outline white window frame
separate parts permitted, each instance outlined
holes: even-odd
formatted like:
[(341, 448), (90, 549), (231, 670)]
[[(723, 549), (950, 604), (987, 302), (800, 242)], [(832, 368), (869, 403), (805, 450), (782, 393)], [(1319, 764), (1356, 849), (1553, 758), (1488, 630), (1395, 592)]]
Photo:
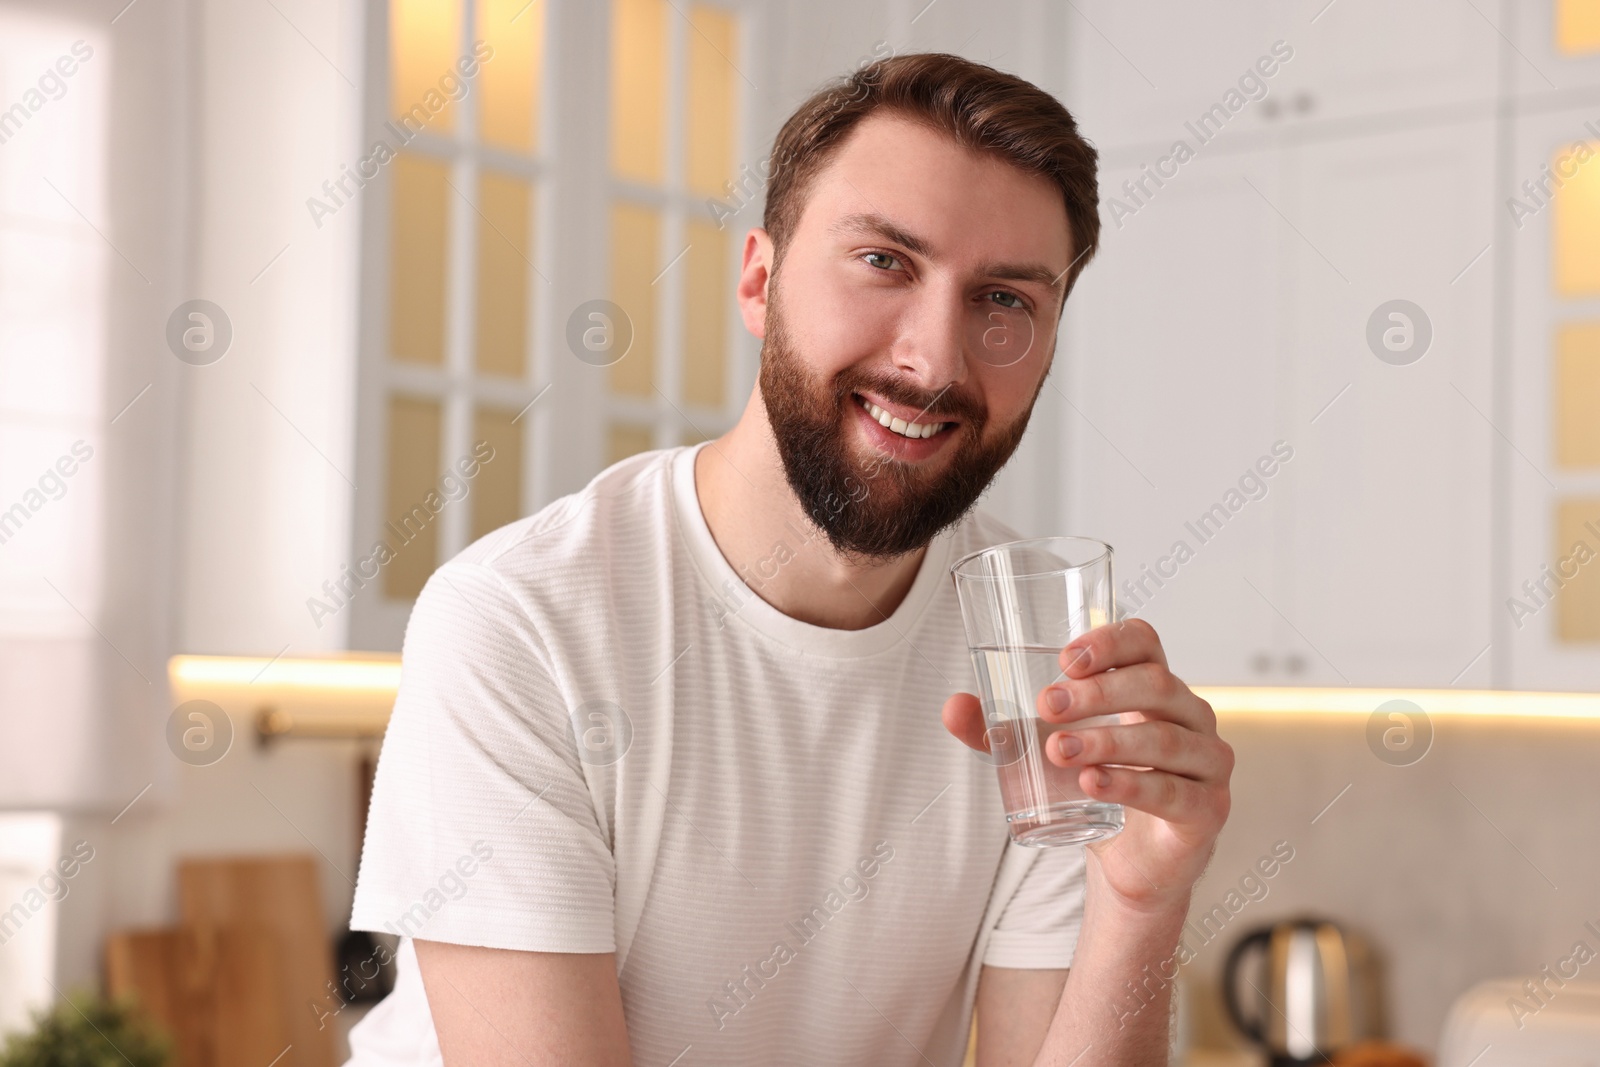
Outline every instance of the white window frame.
[[(727, 302), (726, 399), (721, 410), (682, 404), (682, 270), (673, 269), (661, 278), (655, 396), (644, 398), (612, 394), (607, 369), (582, 362), (566, 349), (566, 310), (610, 293), (609, 213), (615, 198), (649, 204), (663, 209), (664, 264), (683, 249), (688, 218), (716, 219), (706, 201), (682, 187), (688, 23), (681, 13), (669, 16), (668, 187), (658, 190), (613, 178), (610, 157), (610, 4), (601, 0), (544, 0), (545, 29), (539, 67), (539, 136), (533, 163), (474, 142), (479, 96), (476, 86), (457, 107), (456, 128), (450, 137), (423, 131), (410, 140), (406, 150), (451, 161), (450, 184), (472, 196), (483, 164), (534, 180), (527, 375), (523, 381), (481, 375), (473, 366), (474, 209), (458, 194), (449, 211), (445, 362), (440, 368), (397, 363), (388, 356), (391, 164), (364, 190), (356, 435), (356, 481), (351, 558), (364, 558), (384, 536), (389, 398), (395, 391), (444, 401), (442, 463), (470, 454), (473, 405), (483, 403), (523, 412), (521, 509), (526, 516), (584, 485), (603, 468), (611, 420), (651, 426), (656, 447), (673, 447), (691, 430), (715, 438), (736, 422), (755, 380), (760, 343), (745, 332), (731, 291)], [(380, 573), (353, 596), (349, 646), (361, 649), (398, 651), (413, 601), (385, 597)], [(385, 0), (368, 0), (363, 146), (380, 136), (391, 107), (389, 9)], [(470, 496), (439, 513), (438, 564), (456, 555), (470, 540)], [(765, 14), (756, 0), (710, 0), (738, 16), (739, 56), (756, 56)], [(754, 95), (743, 79), (734, 110), (734, 156), (755, 166)], [(731, 225), (728, 279), (737, 278), (740, 236), (760, 221), (748, 203)], [(476, 0), (464, 0), (458, 55), (470, 54)]]
[[(656, 289), (656, 347), (652, 396), (646, 397), (605, 391), (602, 410), (605, 423), (622, 422), (651, 428), (655, 448), (673, 448), (690, 432), (714, 439), (732, 427), (754, 382), (753, 367), (760, 348), (744, 330), (732, 289), (738, 276), (741, 259), (740, 237), (747, 228), (759, 224), (746, 202), (735, 223), (728, 224), (726, 277), (730, 280), (725, 316), (724, 404), (719, 408), (690, 404), (683, 399), (685, 272), (680, 265), (689, 248), (687, 229), (690, 220), (715, 224), (719, 218), (706, 197), (686, 187), (686, 97), (691, 27), (686, 16), (668, 18), (666, 181), (659, 187), (616, 176), (607, 165), (609, 203), (625, 202), (659, 211), (661, 219), (661, 243), (655, 262), (662, 265)], [(733, 147), (735, 178), (746, 161), (756, 170), (760, 161), (752, 156), (751, 88), (736, 62)], [(719, 8), (736, 17), (737, 59), (746, 62), (756, 40), (754, 5), (720, 0), (696, 0), (701, 4)]]

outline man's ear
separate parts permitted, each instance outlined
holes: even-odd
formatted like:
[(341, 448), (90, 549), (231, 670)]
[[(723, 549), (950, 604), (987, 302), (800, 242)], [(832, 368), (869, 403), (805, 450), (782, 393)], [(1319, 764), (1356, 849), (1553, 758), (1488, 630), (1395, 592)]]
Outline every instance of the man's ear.
[(742, 318), (747, 330), (756, 337), (764, 340), (768, 290), (774, 258), (774, 247), (768, 231), (758, 227), (747, 232), (743, 249), (741, 271), (737, 287), (737, 292)]

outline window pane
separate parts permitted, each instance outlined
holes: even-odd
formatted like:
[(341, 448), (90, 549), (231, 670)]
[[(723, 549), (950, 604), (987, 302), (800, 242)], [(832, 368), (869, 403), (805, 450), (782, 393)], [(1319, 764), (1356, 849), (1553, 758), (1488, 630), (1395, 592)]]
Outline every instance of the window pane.
[[(1597, 547), (1596, 529), (1600, 529), (1600, 497), (1571, 499), (1558, 502), (1556, 520), (1555, 569), (1564, 582), (1555, 595), (1558, 610), (1556, 627), (1558, 640), (1573, 642), (1600, 642), (1600, 566), (1590, 560)], [(1574, 552), (1580, 541), (1587, 547), (1588, 553)]]
[(478, 0), (478, 37), (494, 49), (492, 57), (482, 65), (479, 86), (481, 104), (480, 129), (483, 141), (522, 153), (532, 153), (536, 142), (545, 4), (540, 0)]
[(655, 310), (657, 289), (653, 283), (658, 270), (661, 224), (660, 213), (653, 209), (619, 201), (613, 205), (611, 213), (611, 298), (630, 318), (633, 329), (632, 346), (624, 357), (609, 367), (609, 382), (615, 392), (651, 396), (654, 382)]
[(1600, 322), (1564, 325), (1557, 330), (1554, 382), (1554, 397), (1557, 464), (1566, 467), (1600, 467)]
[(692, 192), (711, 197), (726, 196), (724, 184), (734, 176), (734, 111), (736, 68), (734, 15), (703, 3), (689, 8), (687, 113), (686, 118), (687, 156), (687, 185)]
[[(1565, 179), (1554, 195), (1553, 231), (1554, 270), (1557, 292), (1564, 296), (1600, 295), (1600, 156), (1591, 155), (1583, 163), (1576, 163), (1572, 148), (1566, 147), (1553, 159), (1551, 166), (1553, 171)], [(1600, 143), (1588, 145), (1593, 152), (1600, 153)]]
[(611, 148), (612, 166), (617, 176), (653, 184), (664, 181), (665, 158), (667, 26), (668, 8), (665, 0), (612, 0), (611, 92), (612, 96)]
[(654, 449), (653, 432), (652, 427), (630, 424), (614, 423), (609, 426), (607, 456), (607, 466), (637, 453)]
[(728, 305), (727, 232), (710, 223), (694, 220), (686, 225), (690, 247), (684, 258), (686, 281), (684, 316), (683, 399), (688, 403), (720, 408), (725, 404), (726, 322)]
[(472, 485), (471, 538), (476, 539), (522, 516), (521, 495), (523, 474), (522, 451), (522, 422), (514, 422), (517, 411), (479, 407), (474, 416), (474, 447), (485, 441), (494, 451), (486, 463), (478, 456), (481, 465)]
[(531, 221), (531, 186), (523, 181), (484, 170), (480, 178), (478, 204), (477, 267), (476, 364), (480, 372), (521, 378), (525, 374), (527, 338), (527, 298), (532, 256)]
[(434, 132), (448, 132), (454, 129), (454, 106), (448, 93), (449, 84), (441, 91), (440, 79), (459, 76), (455, 68), (460, 37), (460, 0), (390, 0), (391, 69), (391, 107), (394, 117), (414, 131), (425, 125)]
[(1600, 0), (1556, 0), (1555, 21), (1557, 47), (1562, 53), (1579, 54), (1600, 51)]
[(395, 360), (433, 364), (443, 363), (445, 327), (448, 165), (412, 154), (400, 153), (394, 161), (390, 264), (390, 353)]
[(383, 536), (395, 556), (384, 569), (384, 591), (387, 598), (414, 599), (437, 564), (438, 544), (436, 513), (428, 507), (430, 493), (435, 495), (434, 507), (443, 504), (436, 491), (441, 470), (442, 405), (437, 400), (397, 395), (390, 398), (388, 423), (386, 525)]

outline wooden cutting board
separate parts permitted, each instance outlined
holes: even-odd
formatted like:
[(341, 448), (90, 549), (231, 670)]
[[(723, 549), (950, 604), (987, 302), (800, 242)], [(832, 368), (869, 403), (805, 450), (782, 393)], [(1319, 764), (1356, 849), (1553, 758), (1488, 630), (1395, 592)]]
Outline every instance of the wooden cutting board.
[(239, 926), (220, 929), (205, 937), (192, 930), (178, 928), (116, 932), (108, 938), (105, 958), (107, 991), (113, 997), (133, 996), (173, 1038), (176, 1067), (227, 1067), (232, 1064), (267, 1064), (290, 1044), (289, 1024), (280, 1001), (283, 970), (275, 937), (263, 928)]
[[(277, 1012), (285, 1027), (285, 1042), (262, 1059), (229, 1057), (222, 1064), (247, 1063), (265, 1067), (283, 1052), (275, 1067), (335, 1067), (334, 1013), (341, 1004), (334, 991), (332, 953), (322, 909), (315, 856), (298, 854), (284, 856), (192, 859), (179, 862), (178, 881), (181, 924), (194, 935), (200, 952), (216, 950), (219, 962), (235, 961), (216, 973), (223, 978), (217, 991), (218, 1017), (252, 1012), (257, 1001), (268, 1000), (274, 1007), (250, 1016), (250, 1034), (263, 1037), (274, 1032), (270, 1012)], [(256, 989), (262, 982), (276, 988), (275, 997)], [(250, 955), (254, 964), (239, 966)]]
[(140, 1004), (173, 1038), (176, 1067), (208, 1067), (201, 1020), (206, 1010), (201, 998), (202, 982), (194, 967), (193, 937), (186, 939), (178, 929), (116, 931), (107, 938), (105, 953), (106, 989), (113, 999), (132, 998)]

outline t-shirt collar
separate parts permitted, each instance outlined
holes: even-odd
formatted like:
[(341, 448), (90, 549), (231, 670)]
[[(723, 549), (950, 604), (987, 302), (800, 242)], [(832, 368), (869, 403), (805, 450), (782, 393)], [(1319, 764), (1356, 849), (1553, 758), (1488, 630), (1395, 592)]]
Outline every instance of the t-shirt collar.
[[(693, 476), (696, 453), (709, 442), (679, 448), (668, 469), (678, 530), (691, 559), (708, 587), (702, 590), (712, 609), (725, 617), (725, 625), (746, 625), (795, 650), (831, 658), (858, 658), (883, 652), (910, 638), (913, 628), (938, 590), (950, 582), (948, 571), (951, 543), (959, 524), (944, 529), (928, 546), (909, 592), (888, 618), (864, 629), (850, 630), (820, 626), (790, 617), (763, 600), (740, 576), (718, 548), (701, 510)], [(800, 530), (788, 548), (799, 551)], [(820, 531), (808, 530), (812, 537), (823, 538)]]

